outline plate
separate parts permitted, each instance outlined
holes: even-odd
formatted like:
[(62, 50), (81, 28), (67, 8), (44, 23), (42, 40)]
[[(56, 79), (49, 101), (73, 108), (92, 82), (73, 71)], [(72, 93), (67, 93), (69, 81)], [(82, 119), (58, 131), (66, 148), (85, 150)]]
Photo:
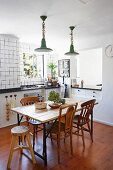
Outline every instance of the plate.
[(49, 106), (53, 109), (59, 108), (62, 104), (60, 103), (54, 103), (56, 104), (52, 103), (54, 104), (49, 104)]

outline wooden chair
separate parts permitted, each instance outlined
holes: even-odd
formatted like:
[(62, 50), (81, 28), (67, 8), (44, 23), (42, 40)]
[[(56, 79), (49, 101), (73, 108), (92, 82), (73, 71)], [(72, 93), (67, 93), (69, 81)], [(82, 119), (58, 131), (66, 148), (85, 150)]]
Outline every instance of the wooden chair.
[[(7, 169), (10, 169), (12, 159), (13, 153), (14, 151), (18, 150), (22, 151), (20, 152), (21, 154), (23, 149), (28, 149), (31, 153), (33, 163), (35, 164), (36, 162), (32, 146), (30, 140), (29, 131), (28, 127), (24, 126), (17, 126), (11, 129), (12, 139), (11, 145), (10, 152), (7, 165)], [(22, 139), (22, 143), (19, 145), (17, 146), (19, 147), (15, 147), (16, 141), (18, 141), (19, 137), (20, 138)], [(24, 141), (24, 137), (26, 136), (26, 140), (28, 144), (28, 146), (23, 145)]]
[[(26, 117), (26, 118), (28, 125), (28, 127), (30, 123), (33, 127), (33, 150), (35, 146), (35, 136), (37, 132), (42, 130), (42, 127), (38, 126), (42, 124), (40, 122), (30, 118)], [(22, 105), (23, 106), (34, 104), (34, 103), (39, 102), (39, 98), (36, 96), (28, 96), (30, 97), (25, 97), (20, 100), (20, 102)]]
[[(59, 116), (57, 120), (54, 122), (49, 124), (48, 123), (46, 127), (47, 133), (50, 133), (50, 137), (51, 139), (55, 139), (57, 142), (57, 147), (58, 157), (58, 161), (60, 164), (60, 140), (62, 139), (66, 140), (64, 139), (68, 136), (70, 136), (70, 140), (71, 154), (73, 154), (72, 139), (72, 132), (73, 120), (75, 112), (76, 112), (77, 104), (73, 105), (67, 105), (69, 106), (64, 105), (60, 106), (59, 111)], [(63, 111), (64, 112), (66, 113), (65, 116), (62, 116)]]
[[(93, 137), (91, 132), (90, 123), (89, 125), (90, 119), (91, 114), (93, 114), (93, 111), (94, 105), (96, 101), (97, 100), (93, 99), (91, 100), (90, 100), (81, 104), (81, 108), (82, 108), (80, 113), (81, 114), (77, 115), (74, 116), (73, 127), (77, 129), (78, 130), (74, 130), (76, 131), (72, 133), (80, 136), (82, 136), (83, 144), (83, 148), (85, 149), (84, 133), (84, 131), (86, 131), (90, 133), (91, 139), (93, 143)], [(79, 132), (81, 129), (81, 135)]]

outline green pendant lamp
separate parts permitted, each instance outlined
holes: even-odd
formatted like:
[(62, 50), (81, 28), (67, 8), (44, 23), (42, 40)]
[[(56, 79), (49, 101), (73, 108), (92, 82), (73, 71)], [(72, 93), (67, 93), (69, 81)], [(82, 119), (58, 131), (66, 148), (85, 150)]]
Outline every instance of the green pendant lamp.
[(75, 50), (74, 52), (73, 38), (73, 31), (75, 27), (73, 26), (68, 27), (70, 28), (71, 32), (70, 36), (71, 34), (71, 40), (70, 51), (64, 54), (66, 55), (70, 55), (71, 57), (71, 55), (76, 56), (74, 55), (79, 55), (79, 52), (78, 54)]
[(47, 52), (54, 51), (50, 48), (47, 48), (46, 44), (45, 35), (45, 22), (44, 21), (46, 20), (47, 16), (40, 16), (40, 18), (41, 18), (43, 22), (42, 23), (42, 34), (41, 47), (40, 48), (36, 48), (35, 51), (38, 52)]

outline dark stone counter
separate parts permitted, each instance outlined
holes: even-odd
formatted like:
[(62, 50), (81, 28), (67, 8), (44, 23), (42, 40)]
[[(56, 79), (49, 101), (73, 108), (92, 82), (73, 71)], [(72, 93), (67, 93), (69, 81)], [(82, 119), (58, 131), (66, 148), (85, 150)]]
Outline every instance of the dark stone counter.
[(93, 90), (95, 90), (102, 91), (102, 87), (96, 86), (92, 87), (94, 86), (88, 86), (90, 87), (86, 86), (82, 87), (77, 87), (71, 86), (71, 88), (80, 89)]
[(7, 93), (15, 92), (26, 91), (34, 90), (45, 89), (50, 89), (59, 88), (60, 86), (57, 87), (53, 86), (45, 86), (43, 87), (39, 87), (35, 88), (37, 87), (33, 88), (20, 88), (22, 87), (16, 88), (4, 89), (0, 89), (0, 94)]

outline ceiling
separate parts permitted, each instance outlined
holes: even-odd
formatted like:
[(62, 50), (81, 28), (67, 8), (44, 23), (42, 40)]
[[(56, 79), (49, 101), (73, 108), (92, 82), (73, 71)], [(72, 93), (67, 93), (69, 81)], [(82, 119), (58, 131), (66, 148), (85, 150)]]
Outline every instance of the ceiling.
[(47, 15), (46, 24), (46, 39), (50, 45), (56, 41), (60, 41), (60, 39), (64, 39), (68, 42), (70, 37), (69, 35), (70, 33), (69, 26), (76, 26), (76, 29), (74, 31), (74, 37), (77, 40), (84, 38), (101, 35), (105, 34), (109, 34), (113, 32), (113, 0), (0, 0), (0, 33), (7, 34), (14, 34), (19, 37), (21, 41), (26, 42), (31, 42), (38, 45), (40, 42), (42, 36), (41, 29), (42, 31), (41, 24), (42, 22), (40, 18), (41, 15)]

